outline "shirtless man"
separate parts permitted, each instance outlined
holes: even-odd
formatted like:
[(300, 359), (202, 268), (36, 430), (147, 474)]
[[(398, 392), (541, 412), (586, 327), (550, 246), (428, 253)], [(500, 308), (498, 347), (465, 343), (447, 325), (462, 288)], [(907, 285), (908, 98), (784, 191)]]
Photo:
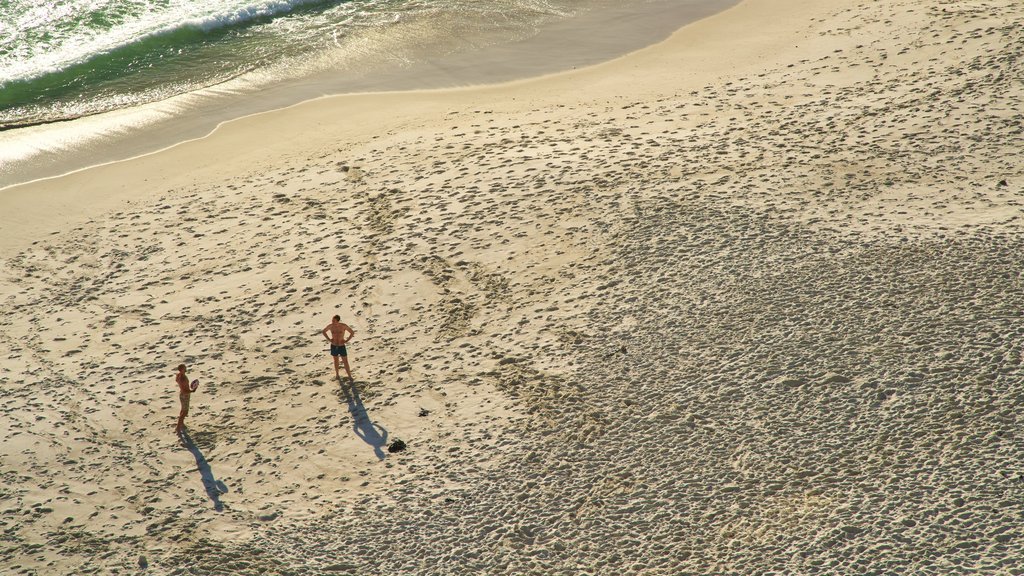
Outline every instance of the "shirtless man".
[(175, 431), (180, 435), (183, 430), (185, 418), (188, 414), (191, 393), (195, 391), (198, 387), (199, 381), (195, 380), (190, 383), (186, 374), (186, 365), (181, 363), (178, 367), (178, 372), (176, 376), (176, 381), (179, 387), (179, 397), (181, 404), (181, 408)]
[(354, 382), (351, 373), (347, 357), (346, 343), (351, 340), (355, 333), (348, 325), (341, 322), (339, 315), (335, 315), (332, 320), (332, 323), (323, 329), (322, 334), (331, 344), (330, 352), (333, 359), (336, 377), (340, 379), (340, 374), (339, 357), (349, 378), (350, 382)]

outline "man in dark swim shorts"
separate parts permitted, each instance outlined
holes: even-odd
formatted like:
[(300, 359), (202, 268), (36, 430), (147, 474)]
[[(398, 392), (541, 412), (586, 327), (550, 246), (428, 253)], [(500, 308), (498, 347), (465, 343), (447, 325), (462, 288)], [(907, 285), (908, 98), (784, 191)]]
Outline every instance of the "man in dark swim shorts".
[(346, 345), (354, 336), (354, 332), (348, 325), (341, 322), (340, 316), (336, 315), (332, 318), (332, 323), (323, 329), (322, 334), (331, 343), (330, 352), (333, 359), (336, 375), (340, 380), (340, 368), (339, 361), (344, 366), (350, 382), (354, 382), (351, 373), (348, 361)]

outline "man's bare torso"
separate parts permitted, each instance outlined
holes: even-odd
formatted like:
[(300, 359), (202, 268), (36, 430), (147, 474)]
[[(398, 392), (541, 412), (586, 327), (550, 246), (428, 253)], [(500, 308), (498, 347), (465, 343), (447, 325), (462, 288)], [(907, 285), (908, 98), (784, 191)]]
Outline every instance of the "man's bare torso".
[(333, 322), (326, 328), (330, 333), (330, 340), (333, 345), (344, 345), (344, 333), (348, 326), (341, 322)]

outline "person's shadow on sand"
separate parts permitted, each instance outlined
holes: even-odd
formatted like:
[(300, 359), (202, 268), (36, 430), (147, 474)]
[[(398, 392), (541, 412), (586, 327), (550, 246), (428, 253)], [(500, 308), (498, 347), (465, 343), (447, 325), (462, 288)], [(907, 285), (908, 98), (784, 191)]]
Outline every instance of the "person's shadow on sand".
[(212, 471), (205, 457), (189, 435), (187, 430), (183, 430), (180, 435), (181, 443), (192, 453), (196, 460), (197, 464), (197, 468), (200, 473), (205, 490), (208, 496), (213, 502), (215, 510), (219, 512), (223, 510), (223, 505), (220, 501), (220, 495), (228, 492), (228, 488), (222, 481), (216, 480)]
[(385, 428), (371, 421), (361, 400), (358, 389), (353, 381), (346, 384), (342, 380), (341, 389), (353, 419), (353, 430), (361, 439), (372, 447), (379, 460), (385, 460), (384, 448), (387, 442), (388, 433)]

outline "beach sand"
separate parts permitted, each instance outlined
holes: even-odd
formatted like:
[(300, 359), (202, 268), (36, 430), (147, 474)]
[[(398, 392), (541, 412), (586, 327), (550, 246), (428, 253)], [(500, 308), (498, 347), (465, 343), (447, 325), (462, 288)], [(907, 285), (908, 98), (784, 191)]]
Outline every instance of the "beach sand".
[[(5, 574), (1021, 574), (1024, 481), (1021, 438), (1022, 251), (1024, 6), (1017, 1), (749, 1), (684, 28), (663, 43), (591, 68), (498, 86), (326, 98), (225, 124), (215, 134), (159, 153), (5, 190), (0, 197), (0, 378), (4, 423), (0, 440), (0, 566)], [(337, 382), (320, 331), (336, 312), (358, 332), (349, 349), (356, 385)], [(181, 361), (199, 381), (183, 443), (173, 433), (178, 404), (173, 372)]]

